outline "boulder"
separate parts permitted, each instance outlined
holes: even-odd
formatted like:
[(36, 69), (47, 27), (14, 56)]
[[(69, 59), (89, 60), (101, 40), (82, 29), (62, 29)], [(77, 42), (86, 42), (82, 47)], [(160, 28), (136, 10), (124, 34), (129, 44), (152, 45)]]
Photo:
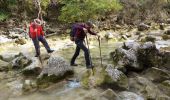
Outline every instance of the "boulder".
[(26, 40), (23, 38), (19, 38), (15, 40), (15, 43), (18, 44), (22, 45), (26, 44)]
[(150, 100), (155, 100), (159, 94), (160, 96), (161, 94), (161, 92), (158, 87), (146, 78), (138, 76), (134, 78), (130, 78), (129, 81), (130, 90), (136, 93), (141, 94), (142, 94), (143, 97), (147, 99), (145, 100), (152, 99)]
[(144, 31), (149, 29), (151, 27), (149, 25), (142, 23), (141, 23), (136, 27), (138, 27), (138, 31)]
[(107, 90), (100, 94), (96, 99), (97, 100), (115, 100), (116, 99), (118, 95), (111, 89), (107, 89)]
[(170, 80), (167, 80), (159, 84), (159, 89), (164, 93), (169, 96), (170, 96)]
[(9, 63), (2, 60), (0, 60), (0, 71), (7, 71), (9, 68)]
[(20, 69), (21, 68), (22, 69), (29, 65), (29, 63), (30, 65), (32, 61), (28, 58), (25, 56), (21, 54), (21, 56), (15, 58), (12, 62), (12, 69)]
[(170, 100), (170, 97), (166, 95), (160, 95), (155, 99), (158, 100)]
[(128, 70), (140, 70), (144, 67), (139, 66), (139, 64), (137, 60), (138, 60), (136, 54), (137, 56), (137, 52), (136, 51), (132, 49), (126, 50), (122, 48), (119, 48), (115, 50), (116, 51), (111, 53), (111, 58), (112, 56), (113, 60), (117, 66), (123, 66), (122, 69), (124, 67)]
[(152, 42), (155, 42), (156, 41), (156, 37), (152, 36), (147, 36), (146, 35), (145, 40), (142, 41), (145, 42), (150, 42), (148, 41)]
[[(124, 92), (121, 92), (117, 95), (119, 95), (116, 100), (143, 100), (145, 99), (141, 96), (135, 93), (127, 91), (122, 91)], [(114, 100), (114, 99), (113, 98), (113, 100)]]
[(28, 92), (32, 92), (37, 90), (37, 86), (35, 81), (31, 80), (25, 80), (23, 84), (22, 91), (23, 89), (23, 92), (27, 93)]
[(128, 79), (126, 75), (122, 72), (116, 69), (115, 70), (111, 64), (110, 64), (106, 66), (108, 67), (105, 69), (106, 73), (104, 79), (104, 84), (108, 84), (112, 85), (117, 86), (120, 88), (124, 89), (128, 89), (129, 88)]
[[(48, 65), (42, 69), (42, 71), (39, 76), (37, 82), (37, 83), (40, 87), (41, 84), (41, 87), (44, 83), (47, 84), (48, 84), (50, 82), (57, 82), (71, 75), (73, 75), (73, 68), (66, 62), (64, 58), (57, 56), (51, 56), (48, 61)], [(49, 85), (45, 85), (47, 86)]]
[(23, 75), (27, 76), (34, 75), (39, 75), (41, 72), (43, 65), (40, 61), (39, 58), (33, 57), (31, 60), (32, 63), (28, 66), (23, 69), (22, 71)]
[(20, 52), (16, 53), (6, 53), (2, 55), (1, 54), (1, 58), (3, 61), (10, 62), (15, 59), (15, 58), (20, 56), (24, 54), (21, 53)]
[(136, 54), (138, 62), (139, 63), (141, 67), (145, 68), (152, 67), (153, 66), (158, 67), (159, 64), (159, 60), (158, 62), (159, 59), (157, 59), (159, 55), (159, 51), (156, 47), (155, 44), (154, 44), (151, 42), (148, 42), (144, 43), (144, 44), (140, 46), (140, 48), (137, 52), (137, 56)]
[(170, 30), (166, 30), (164, 33), (164, 34), (169, 35), (170, 35)]
[(145, 76), (150, 80), (154, 82), (160, 82), (164, 81), (168, 79), (170, 79), (170, 74), (167, 74), (169, 73), (165, 70), (164, 70), (157, 68), (153, 67), (151, 68), (150, 68), (143, 73), (144, 75)]

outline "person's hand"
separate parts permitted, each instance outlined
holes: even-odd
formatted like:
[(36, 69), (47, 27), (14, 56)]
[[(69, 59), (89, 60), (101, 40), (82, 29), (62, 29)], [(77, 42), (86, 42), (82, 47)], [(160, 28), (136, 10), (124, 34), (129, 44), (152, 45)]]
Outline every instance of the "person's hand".
[(89, 31), (85, 28), (83, 28), (83, 31), (86, 33)]

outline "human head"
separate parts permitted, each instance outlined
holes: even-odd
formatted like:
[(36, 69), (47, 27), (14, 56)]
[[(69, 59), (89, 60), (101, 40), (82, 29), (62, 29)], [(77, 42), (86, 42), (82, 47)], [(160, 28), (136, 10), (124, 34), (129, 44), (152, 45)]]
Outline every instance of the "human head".
[(95, 26), (90, 22), (86, 22), (85, 25), (87, 28), (93, 28)]
[(34, 19), (34, 23), (37, 27), (37, 25), (42, 25), (41, 20), (39, 19)]

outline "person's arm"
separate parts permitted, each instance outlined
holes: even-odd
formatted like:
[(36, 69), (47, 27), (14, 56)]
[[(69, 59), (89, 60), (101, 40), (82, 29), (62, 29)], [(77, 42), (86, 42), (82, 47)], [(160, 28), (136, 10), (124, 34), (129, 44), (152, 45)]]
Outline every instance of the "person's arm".
[(40, 32), (43, 37), (44, 35), (44, 34), (42, 26), (38, 27), (40, 28)]
[(29, 26), (29, 30), (28, 34), (29, 32), (29, 37), (32, 38), (31, 32), (34, 30), (30, 27)]

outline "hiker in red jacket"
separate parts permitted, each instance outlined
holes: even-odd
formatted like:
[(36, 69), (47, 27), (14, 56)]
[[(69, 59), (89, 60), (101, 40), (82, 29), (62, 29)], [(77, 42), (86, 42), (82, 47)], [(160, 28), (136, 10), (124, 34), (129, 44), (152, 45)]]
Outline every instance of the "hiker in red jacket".
[(35, 57), (38, 57), (40, 54), (40, 48), (39, 41), (43, 44), (46, 49), (48, 53), (51, 53), (55, 50), (51, 50), (44, 36), (43, 28), (42, 28), (41, 24), (41, 20), (37, 19), (36, 20), (35, 18), (33, 23), (32, 21), (29, 27), (29, 36), (32, 40), (35, 47), (36, 53)]

